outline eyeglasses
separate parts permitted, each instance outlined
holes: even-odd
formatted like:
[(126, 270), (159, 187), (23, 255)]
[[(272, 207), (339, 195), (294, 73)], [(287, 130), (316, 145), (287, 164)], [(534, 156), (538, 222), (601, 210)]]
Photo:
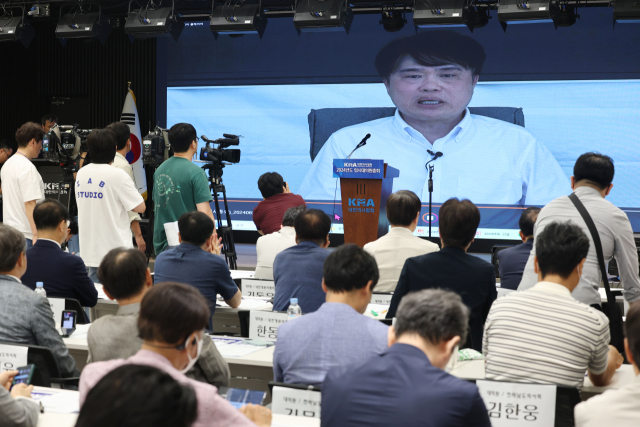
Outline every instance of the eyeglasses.
[(198, 145), (200, 138), (196, 136), (195, 139), (195, 140)]

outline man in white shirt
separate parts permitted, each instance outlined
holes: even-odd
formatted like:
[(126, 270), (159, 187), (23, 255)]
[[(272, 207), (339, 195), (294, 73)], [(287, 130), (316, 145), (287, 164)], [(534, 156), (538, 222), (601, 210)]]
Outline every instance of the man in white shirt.
[(586, 371), (592, 383), (597, 387), (609, 384), (617, 368), (621, 366), (623, 359), (615, 347), (608, 345), (610, 340), (609, 321), (603, 313), (572, 298), (571, 292), (578, 286), (590, 245), (587, 235), (576, 224), (555, 222), (548, 225), (535, 239), (536, 254), (534, 266), (539, 281), (535, 286), (525, 292), (513, 292), (494, 301), (486, 321), (483, 342), (486, 378), (499, 381), (554, 384), (582, 388)]
[[(571, 179), (571, 187), (594, 221), (601, 241), (605, 263), (609, 262), (614, 256), (617, 262), (625, 299), (630, 303), (640, 299), (640, 282), (637, 252), (632, 228), (626, 213), (605, 199), (613, 189), (614, 167), (613, 160), (607, 156), (596, 153), (585, 153), (577, 159)], [(575, 206), (568, 197), (564, 196), (551, 202), (540, 211), (534, 229), (535, 240), (542, 233), (547, 225), (555, 221), (570, 221), (580, 226), (589, 239), (590, 248), (580, 282), (572, 294), (573, 298), (585, 304), (600, 308), (601, 298), (599, 291), (602, 277), (593, 240), (587, 226)], [(534, 270), (534, 260), (536, 253), (535, 245), (527, 262), (518, 290), (527, 290), (537, 283), (537, 276)]]
[(621, 388), (609, 390), (603, 393), (577, 405), (574, 410), (576, 427), (597, 427), (608, 425), (619, 427), (635, 427), (640, 425), (640, 371), (638, 364), (640, 360), (640, 302), (631, 305), (626, 318), (625, 327), (626, 331), (625, 350), (628, 362), (632, 364), (635, 374), (634, 380)]
[(144, 201), (131, 179), (124, 171), (110, 166), (116, 154), (116, 136), (110, 129), (94, 130), (89, 136), (87, 143), (92, 160), (91, 164), (82, 168), (77, 174), (75, 190), (78, 209), (80, 252), (85, 263), (89, 268), (89, 274), (93, 281), (97, 283), (97, 270), (104, 255), (112, 249), (118, 247), (133, 248), (130, 230), (128, 211), (143, 213), (145, 209)]
[(295, 237), (296, 235), (294, 225), (295, 220), (298, 214), (306, 210), (306, 206), (298, 206), (287, 209), (283, 217), (282, 226), (281, 230), (259, 237), (256, 244), (257, 258), (257, 262), (255, 274), (255, 279), (274, 280), (273, 273), (273, 265), (276, 255), (288, 248), (296, 245)]
[(433, 197), (434, 203), (441, 203), (453, 197), (470, 200), (476, 204), (542, 205), (565, 193), (567, 178), (552, 154), (539, 140), (523, 127), (499, 120), (470, 114), (468, 108), (485, 59), (484, 48), (472, 38), (448, 31), (434, 30), (394, 40), (381, 49), (375, 60), (375, 65), (397, 110), (395, 116), (376, 120), (344, 128), (334, 133), (319, 152), (298, 191), (305, 200), (334, 200), (335, 184), (332, 174), (333, 159), (345, 159), (367, 133), (372, 134), (367, 143), (355, 153), (356, 158), (373, 159), (384, 159), (389, 165), (400, 169), (400, 176), (394, 180), (394, 190), (411, 190), (424, 200), (428, 200), (428, 172), (424, 164), (433, 158), (427, 151), (444, 153), (435, 163)]
[(44, 132), (41, 126), (32, 122), (27, 122), (19, 128), (16, 134), (16, 140), (18, 144), (18, 149), (15, 155), (5, 162), (0, 173), (3, 192), (3, 222), (21, 232), (27, 240), (27, 249), (36, 242), (38, 235), (33, 216), (33, 211), (38, 201), (44, 199), (44, 184), (42, 178), (31, 161), (38, 156), (42, 148), (42, 143)]
[(364, 250), (374, 256), (378, 266), (380, 278), (376, 287), (376, 292), (394, 292), (406, 259), (411, 258), (440, 250), (438, 245), (429, 241), (413, 235), (418, 223), (421, 207), (421, 201), (415, 193), (406, 190), (402, 190), (390, 195), (386, 204), (386, 212), (391, 228), (390, 232), (377, 240), (364, 245)]
[[(115, 122), (106, 127), (116, 135), (117, 143), (117, 150), (112, 165), (126, 172), (135, 184), (135, 179), (132, 166), (126, 158), (131, 149), (130, 130), (129, 126), (123, 122)], [(128, 214), (130, 222), (130, 227), (135, 239), (138, 250), (144, 253), (146, 249), (146, 243), (142, 235), (139, 223), (141, 219), (140, 215), (136, 212), (130, 211)]]

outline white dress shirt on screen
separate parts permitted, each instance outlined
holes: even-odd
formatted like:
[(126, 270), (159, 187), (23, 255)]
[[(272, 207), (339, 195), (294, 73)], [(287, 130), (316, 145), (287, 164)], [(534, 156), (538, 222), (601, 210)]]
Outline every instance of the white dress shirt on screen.
[(82, 168), (77, 174), (75, 191), (78, 209), (78, 216), (80, 251), (86, 266), (91, 267), (98, 267), (102, 259), (109, 250), (119, 247), (133, 248), (128, 212), (139, 205), (144, 201), (129, 176), (123, 171), (108, 164), (97, 164), (93, 163)]
[(31, 227), (27, 218), (26, 212), (25, 203), (33, 200), (40, 201), (45, 197), (43, 180), (32, 162), (26, 157), (20, 153), (16, 153), (4, 163), (0, 173), (2, 188), (3, 222), (19, 231), (28, 239), (33, 239)]
[(374, 289), (375, 292), (393, 292), (395, 289), (406, 260), (409, 258), (418, 256), (437, 251), (439, 250), (438, 245), (416, 236), (408, 228), (402, 227), (392, 227), (388, 233), (377, 240), (369, 243), (364, 246), (364, 250), (371, 254), (375, 259), (378, 266), (380, 276), (377, 284)]
[(332, 173), (333, 159), (345, 159), (367, 133), (372, 134), (367, 144), (354, 153), (353, 159), (382, 159), (391, 166), (400, 170), (400, 176), (394, 179), (393, 191), (409, 190), (421, 196), (421, 200), (428, 200), (428, 174), (424, 164), (432, 158), (426, 150), (441, 151), (444, 155), (435, 161), (433, 199), (434, 203), (441, 203), (452, 197), (466, 198), (477, 204), (542, 205), (566, 193), (570, 182), (551, 152), (534, 136), (523, 127), (499, 120), (471, 114), (467, 108), (464, 118), (447, 135), (431, 144), (424, 136), (406, 123), (397, 110), (394, 116), (371, 121), (341, 129), (331, 135), (315, 159), (298, 192), (306, 200), (333, 200), (336, 183)]

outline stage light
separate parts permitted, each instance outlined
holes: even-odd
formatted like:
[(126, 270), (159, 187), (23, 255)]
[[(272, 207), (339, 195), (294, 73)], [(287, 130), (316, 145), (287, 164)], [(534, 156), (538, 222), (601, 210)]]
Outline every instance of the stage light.
[(616, 0), (613, 9), (614, 26), (616, 22), (621, 24), (624, 23), (640, 23), (640, 0)]
[(26, 49), (28, 47), (35, 35), (35, 30), (29, 23), (24, 21), (24, 8), (22, 7), (23, 15), (14, 17), (9, 7), (9, 11), (3, 4), (3, 14), (0, 18), (0, 42), (5, 41), (20, 41)]
[(353, 18), (353, 14), (348, 8), (348, 4), (346, 0), (299, 0), (295, 6), (294, 21), (295, 28), (300, 32), (335, 31), (344, 31), (348, 34)]
[(420, 28), (428, 28), (434, 26), (463, 27), (468, 27), (472, 32), (475, 25), (476, 8), (468, 7), (469, 0), (415, 0), (414, 6), (413, 23)]
[(395, 32), (401, 30), (407, 22), (404, 11), (396, 10), (393, 9), (393, 6), (389, 5), (390, 6), (383, 6), (382, 11), (382, 17), (380, 23), (387, 32)]
[(545, 23), (553, 23), (552, 17), (551, 4), (550, 0), (500, 0), (498, 7), (498, 19), (504, 31), (506, 31), (507, 24), (522, 24)]
[(182, 19), (178, 14), (174, 12), (174, 3), (169, 7), (159, 8), (150, 0), (146, 6), (137, 10), (131, 10), (131, 1), (129, 4), (129, 11), (124, 25), (125, 33), (139, 39), (145, 39), (170, 34), (176, 42), (184, 28), (184, 23)]
[(79, 4), (72, 13), (62, 15), (63, 6), (60, 10), (61, 15), (55, 31), (56, 37), (60, 39), (83, 38), (96, 38), (104, 45), (112, 29), (112, 27), (106, 17), (102, 15), (100, 5), (98, 5), (98, 12), (85, 12)]
[(258, 34), (262, 39), (267, 23), (267, 19), (262, 12), (261, 3), (255, 4), (245, 4), (240, 0), (234, 3), (228, 0), (223, 4), (216, 5), (214, 0), (212, 13), (210, 17), (209, 26), (215, 37), (219, 34), (227, 34), (231, 36), (237, 36), (245, 34)]
[(580, 18), (575, 7), (573, 5), (562, 4), (552, 7), (552, 17), (555, 27), (567, 27), (575, 24), (576, 20)]

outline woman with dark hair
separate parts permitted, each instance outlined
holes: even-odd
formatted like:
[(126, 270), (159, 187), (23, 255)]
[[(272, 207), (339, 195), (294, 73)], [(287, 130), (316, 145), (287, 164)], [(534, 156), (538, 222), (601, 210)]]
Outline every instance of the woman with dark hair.
[(209, 319), (209, 309), (205, 299), (195, 287), (178, 283), (166, 282), (155, 285), (142, 299), (138, 321), (138, 331), (143, 343), (140, 351), (130, 358), (89, 364), (83, 371), (80, 380), (80, 401), (81, 407), (97, 383), (110, 372), (123, 365), (132, 364), (152, 366), (168, 374), (180, 383), (190, 385), (195, 391), (198, 403), (198, 416), (193, 426), (197, 427), (238, 426), (269, 426), (271, 422), (271, 411), (263, 407), (251, 405), (244, 408), (240, 412), (218, 394), (215, 386), (190, 379), (185, 374), (197, 361), (202, 349), (202, 336)]
[(191, 427), (196, 420), (198, 407), (195, 391), (188, 385), (182, 385), (166, 373), (154, 367), (141, 365), (124, 365), (110, 372), (98, 382), (88, 394), (78, 418), (76, 427)]

